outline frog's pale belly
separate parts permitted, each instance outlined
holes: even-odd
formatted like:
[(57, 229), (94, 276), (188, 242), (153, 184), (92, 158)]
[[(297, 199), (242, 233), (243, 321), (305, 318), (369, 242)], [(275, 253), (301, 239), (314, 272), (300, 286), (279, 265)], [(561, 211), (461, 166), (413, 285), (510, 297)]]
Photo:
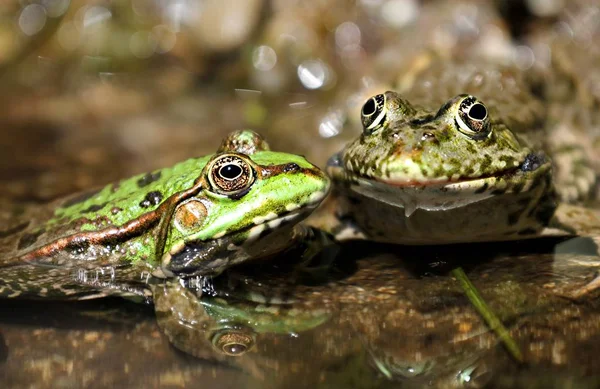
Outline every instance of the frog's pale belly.
[[(342, 218), (352, 220), (360, 227), (360, 231), (367, 239), (390, 243), (416, 245), (429, 244), (443, 244), (480, 241), (497, 241), (523, 239), (535, 236), (548, 225), (556, 207), (555, 199), (546, 188), (547, 183), (526, 192), (487, 196), (483, 196), (477, 200), (460, 203), (455, 203), (448, 207), (425, 208), (412, 203), (405, 205), (398, 201), (394, 204), (382, 202), (380, 198), (368, 197), (354, 191), (349, 187), (343, 189), (339, 200)], [(396, 196), (400, 201), (404, 196)]]

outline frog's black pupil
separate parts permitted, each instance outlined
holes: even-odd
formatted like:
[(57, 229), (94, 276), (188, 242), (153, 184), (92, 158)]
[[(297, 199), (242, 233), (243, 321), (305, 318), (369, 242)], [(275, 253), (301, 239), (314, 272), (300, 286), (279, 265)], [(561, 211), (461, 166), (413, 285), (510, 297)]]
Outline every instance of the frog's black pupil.
[(366, 116), (371, 115), (375, 112), (375, 109), (376, 107), (374, 98), (371, 98), (365, 103), (362, 109), (362, 114)]
[(242, 168), (239, 166), (235, 164), (229, 164), (222, 167), (219, 172), (222, 177), (229, 180), (234, 179), (239, 176), (242, 172)]
[(486, 107), (481, 104), (477, 103), (472, 106), (469, 110), (469, 116), (474, 119), (477, 120), (482, 120), (486, 118), (487, 112)]
[(246, 345), (233, 343), (234, 344), (228, 344), (224, 345), (224, 351), (232, 355), (237, 355), (243, 353), (247, 350), (247, 349)]

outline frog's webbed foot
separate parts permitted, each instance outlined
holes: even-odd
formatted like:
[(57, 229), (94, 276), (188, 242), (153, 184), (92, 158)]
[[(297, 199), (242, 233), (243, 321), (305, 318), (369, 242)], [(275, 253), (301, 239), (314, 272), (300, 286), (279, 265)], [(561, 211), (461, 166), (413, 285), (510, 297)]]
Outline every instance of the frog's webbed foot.
[[(580, 238), (573, 239), (557, 246), (560, 250), (555, 250), (558, 254), (566, 252), (565, 245), (577, 245), (580, 251), (583, 244), (579, 239), (584, 238), (590, 239), (594, 242), (595, 248), (591, 246), (585, 254), (592, 255), (596, 258), (600, 255), (600, 210), (567, 204), (560, 204), (555, 213), (547, 232), (556, 231), (561, 232), (567, 232)], [(600, 272), (596, 272), (595, 276), (588, 282), (572, 291), (565, 293), (565, 297), (572, 299), (578, 299), (587, 296), (591, 293), (600, 289)], [(589, 262), (588, 266), (597, 266), (595, 262)]]
[(578, 299), (587, 296), (591, 293), (599, 289), (600, 289), (600, 273), (597, 273), (594, 279), (589, 282), (581, 287), (569, 293), (568, 297), (574, 299)]
[(367, 237), (361, 228), (353, 222), (349, 220), (340, 220), (340, 222), (332, 232), (333, 235), (337, 241), (356, 240), (363, 240), (367, 239)]
[(322, 230), (311, 227), (306, 227), (306, 234), (302, 242), (304, 249), (301, 255), (301, 261), (295, 268), (295, 272), (302, 278), (307, 278), (313, 281), (325, 280), (340, 250), (339, 246), (332, 235)]
[(596, 189), (598, 182), (598, 176), (593, 162), (590, 157), (594, 155), (597, 150), (594, 151), (590, 141), (588, 144), (580, 139), (580, 136), (572, 131), (569, 124), (563, 121), (555, 126), (549, 135), (550, 142), (549, 146), (555, 168), (554, 177), (554, 184), (562, 202), (572, 203), (586, 200), (592, 198)]
[(554, 214), (544, 235), (553, 236), (551, 235), (560, 236), (571, 235), (591, 238), (598, 246), (600, 243), (600, 210), (596, 209), (563, 203), (559, 205)]
[(572, 203), (588, 199), (593, 196), (597, 183), (597, 174), (581, 147), (570, 145), (556, 150), (552, 156), (557, 166), (555, 178), (555, 183), (556, 189), (561, 200), (568, 203)]
[(347, 210), (346, 198), (338, 196), (334, 193), (320, 206), (318, 210), (309, 217), (306, 224), (312, 227), (329, 233), (336, 241), (357, 240), (362, 240), (366, 239), (366, 235), (363, 231), (353, 220), (353, 218)]

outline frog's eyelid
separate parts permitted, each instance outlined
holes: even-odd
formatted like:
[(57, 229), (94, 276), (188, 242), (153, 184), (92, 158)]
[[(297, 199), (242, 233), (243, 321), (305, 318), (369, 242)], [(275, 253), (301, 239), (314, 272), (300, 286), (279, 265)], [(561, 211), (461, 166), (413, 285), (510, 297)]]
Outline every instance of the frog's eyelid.
[[(470, 118), (485, 125), (485, 121), (489, 122), (489, 118), (487, 109), (485, 105), (472, 96), (467, 96), (461, 103), (458, 110), (454, 116), (455, 124), (460, 132), (475, 139), (483, 139), (491, 137), (491, 131), (474, 131), (470, 125), (466, 124), (462, 117), (461, 112), (465, 114)], [(481, 105), (485, 110), (485, 116), (481, 119), (472, 118), (470, 115), (470, 109), (477, 104)], [(461, 111), (461, 107), (467, 99), (471, 99), (472, 103), (468, 107), (467, 112)]]
[(456, 120), (458, 126), (466, 133), (470, 135), (477, 135), (477, 132), (471, 130), (469, 126), (462, 120), (461, 115), (457, 114), (456, 116), (455, 114), (455, 122)]
[(382, 109), (378, 116), (375, 119), (367, 128), (367, 130), (370, 130), (378, 126), (379, 126), (380, 122), (384, 119), (386, 114), (385, 109)]
[[(381, 127), (385, 120), (387, 111), (386, 104), (386, 98), (385, 94), (379, 94), (370, 98), (363, 106), (361, 113), (364, 131), (367, 133), (371, 133)], [(373, 111), (368, 114), (365, 114), (365, 107), (369, 107), (368, 111)], [(377, 114), (374, 120), (370, 120), (373, 115)]]

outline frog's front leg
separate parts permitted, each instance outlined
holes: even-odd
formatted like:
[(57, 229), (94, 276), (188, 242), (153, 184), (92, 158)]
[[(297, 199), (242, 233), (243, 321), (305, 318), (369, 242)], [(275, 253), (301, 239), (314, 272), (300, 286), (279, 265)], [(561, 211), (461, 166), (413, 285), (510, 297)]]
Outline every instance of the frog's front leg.
[(573, 203), (588, 200), (593, 197), (598, 185), (598, 166), (594, 166), (595, 161), (591, 160), (590, 156), (598, 155), (598, 148), (593, 146), (593, 142), (587, 142), (581, 138), (585, 134), (578, 133), (573, 130), (572, 120), (561, 118), (552, 126), (548, 136), (548, 147), (553, 160), (554, 172), (554, 183), (561, 202)]
[(355, 221), (350, 211), (351, 207), (348, 203), (349, 199), (334, 190), (333, 192), (318, 209), (308, 219), (306, 224), (311, 227), (329, 234), (334, 240), (338, 242), (350, 240), (367, 240), (367, 235), (364, 231)]
[(318, 280), (325, 280), (340, 250), (340, 247), (333, 235), (323, 230), (307, 225), (299, 225), (296, 227), (303, 230), (303, 237), (300, 246), (301, 251), (299, 264), (294, 268), (301, 278), (308, 278), (313, 281)]
[(152, 274), (158, 278), (189, 277), (200, 275), (205, 276), (219, 275), (222, 271), (236, 262), (241, 262), (247, 258), (243, 251), (239, 250), (237, 245), (233, 245), (224, 239), (215, 239), (196, 243), (186, 244), (174, 251), (165, 253), (162, 258), (161, 264)]
[(589, 238), (593, 240), (598, 248), (600, 245), (600, 210), (592, 208), (563, 203), (558, 206), (551, 220), (547, 229), (543, 233), (543, 235), (551, 236), (556, 235), (561, 236), (570, 235)]

